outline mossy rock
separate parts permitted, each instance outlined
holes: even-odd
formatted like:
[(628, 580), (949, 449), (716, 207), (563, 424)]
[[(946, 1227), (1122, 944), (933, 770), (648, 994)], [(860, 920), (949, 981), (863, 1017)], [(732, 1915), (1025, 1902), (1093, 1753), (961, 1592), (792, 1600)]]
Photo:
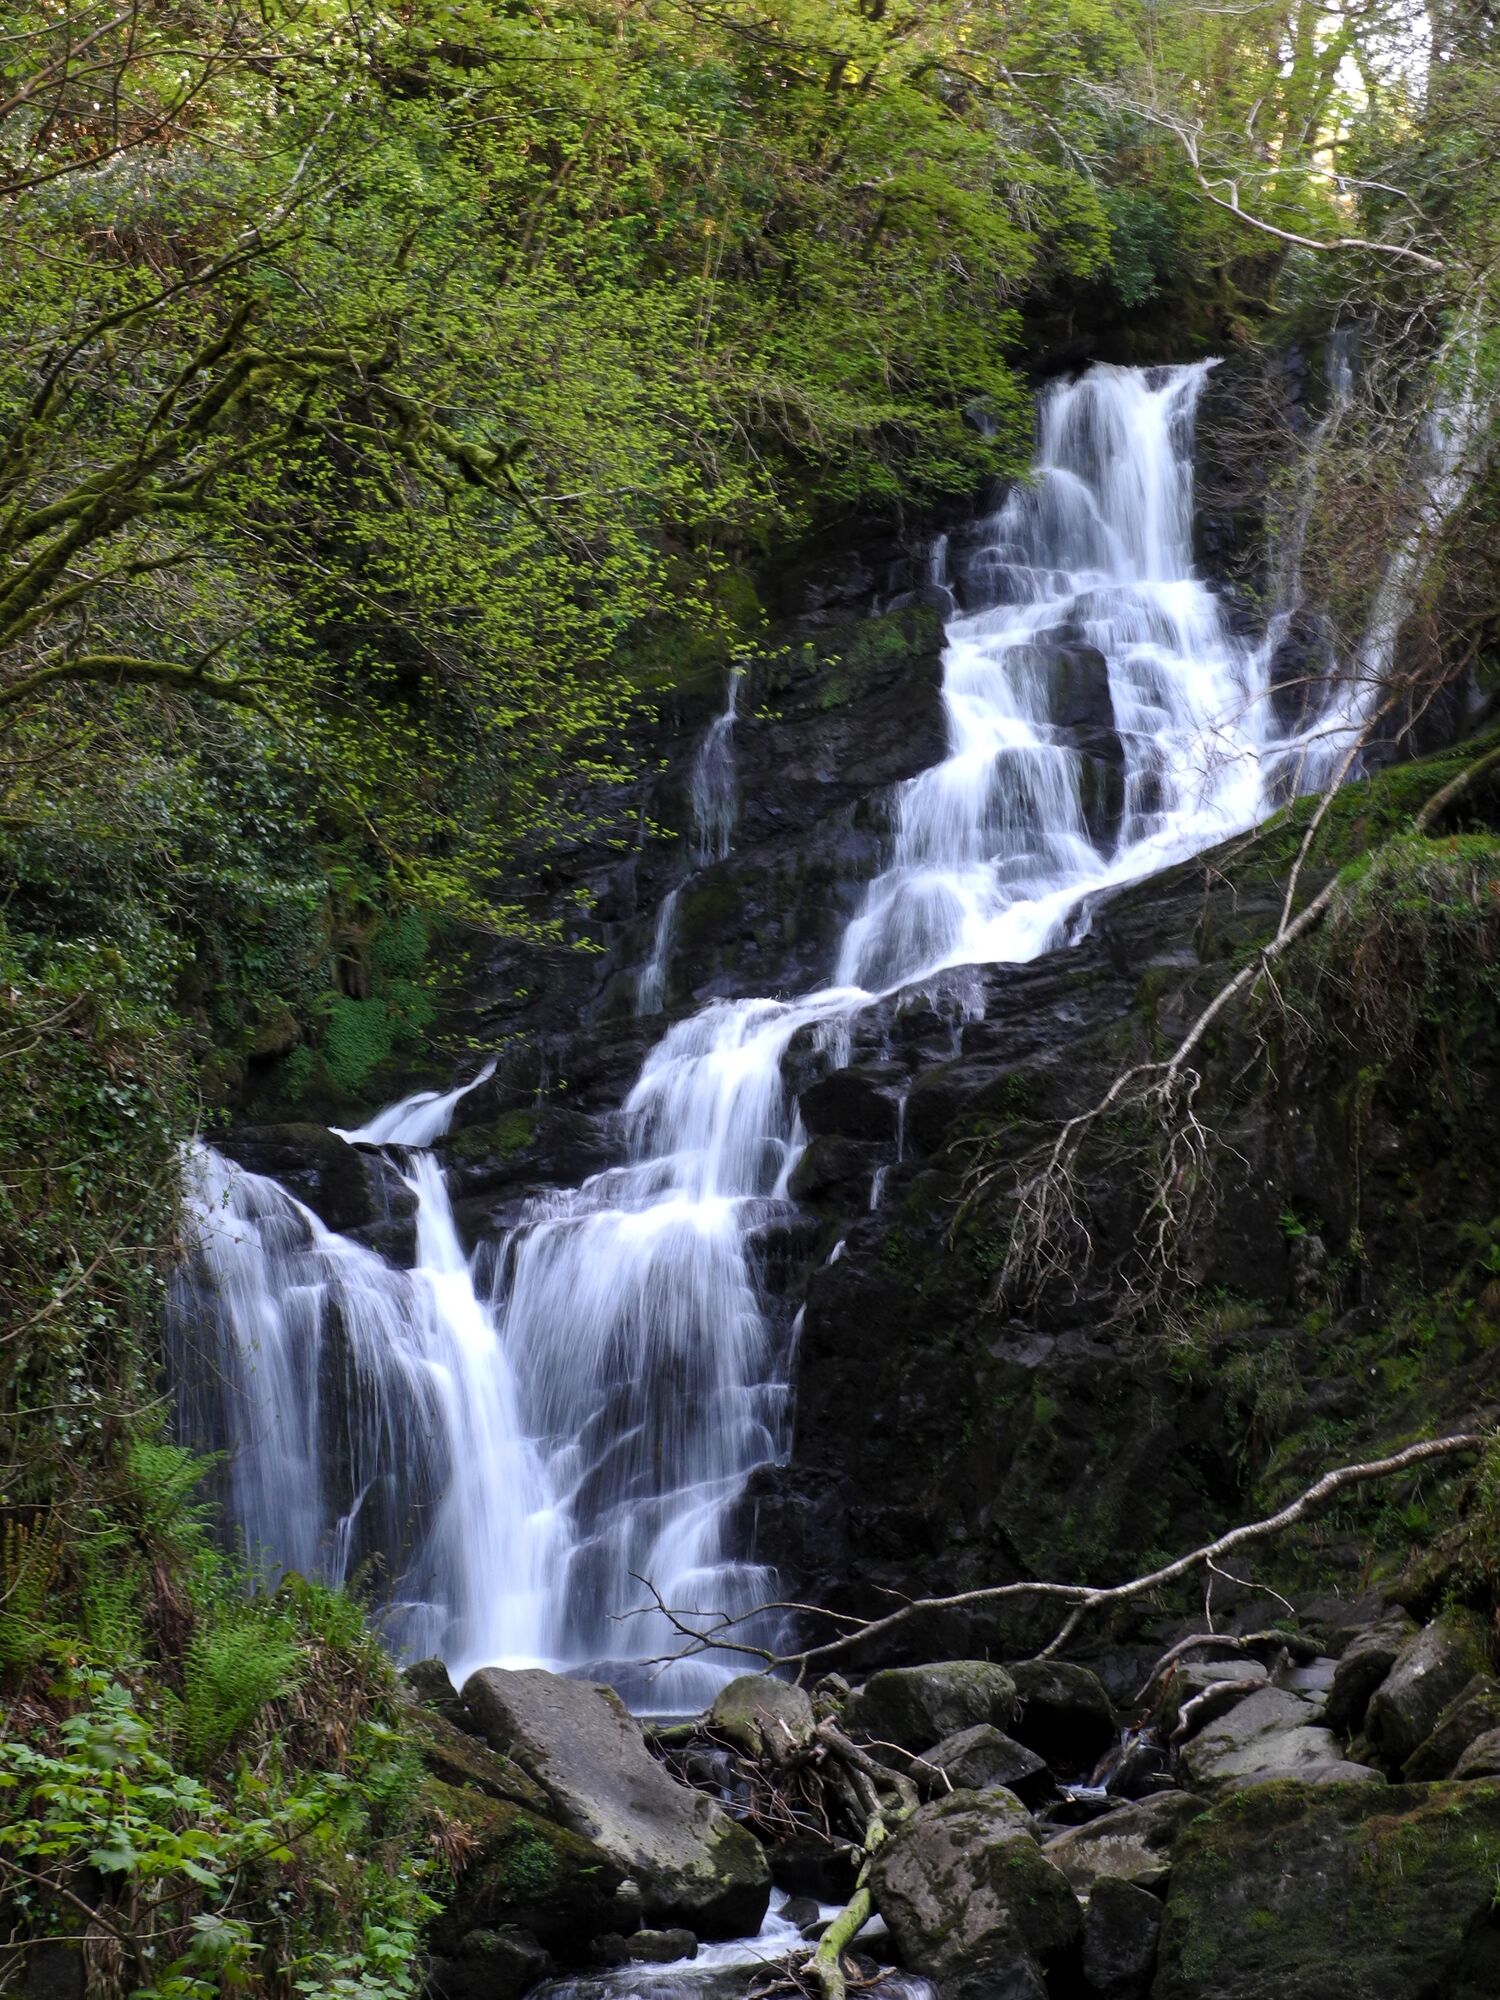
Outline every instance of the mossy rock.
[(1491, 2000), (1500, 1989), (1500, 1925), (1494, 1903), (1500, 1863), (1500, 1781), (1402, 1786), (1267, 1784), (1234, 1795), (1190, 1825), (1177, 1843), (1152, 2000), (1403, 2000)]
[(632, 1926), (635, 1904), (626, 1909), (616, 1897), (624, 1872), (592, 1842), (529, 1808), (429, 1776), (421, 1788), (421, 1804), (434, 1823), (439, 1848), (456, 1854), (455, 1881), (432, 1932), (438, 1950), (452, 1949), (469, 1931), (515, 1925), (536, 1937), (561, 1959), (580, 1961), (594, 1936)]
[(869, 1738), (918, 1753), (964, 1729), (985, 1723), (1002, 1730), (1009, 1726), (1016, 1703), (1016, 1687), (1010, 1673), (992, 1662), (970, 1660), (886, 1669), (872, 1675), (852, 1697), (847, 1714), (848, 1726)]
[(549, 1801), (546, 1792), (512, 1761), (499, 1755), (444, 1716), (427, 1707), (413, 1706), (404, 1719), (404, 1728), (431, 1774), (448, 1786), (474, 1790), (492, 1799), (512, 1804), (528, 1812), (549, 1814)]
[(878, 1851), (871, 1868), (871, 1894), (897, 1942), (903, 1964), (941, 1982), (946, 1993), (953, 1979), (969, 1990), (1003, 1992), (1033, 1990), (1024, 1983), (1029, 1976), (1037, 1984), (1076, 1949), (1081, 1932), (1080, 1907), (1065, 1877), (1044, 1858), (1029, 1830), (1029, 1816), (1013, 1794), (999, 1788), (986, 1791), (957, 1791), (914, 1814)]

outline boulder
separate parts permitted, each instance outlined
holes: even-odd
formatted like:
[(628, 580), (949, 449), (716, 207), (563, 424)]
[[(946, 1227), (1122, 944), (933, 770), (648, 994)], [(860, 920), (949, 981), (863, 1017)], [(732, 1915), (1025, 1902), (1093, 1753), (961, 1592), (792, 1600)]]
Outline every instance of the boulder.
[(1325, 1721), (1328, 1727), (1341, 1734), (1352, 1735), (1362, 1727), (1371, 1697), (1388, 1675), (1404, 1642), (1418, 1629), (1405, 1613), (1396, 1613), (1357, 1633), (1345, 1648), (1338, 1661), (1326, 1705)]
[(941, 1982), (943, 1994), (1027, 1995), (1044, 1993), (1047, 1973), (1076, 1951), (1083, 1926), (1078, 1904), (1063, 1875), (1047, 1862), (1024, 1825), (1024, 1809), (1005, 1792), (957, 1792), (920, 1810), (896, 1830), (872, 1861), (870, 1884), (875, 1907), (887, 1923), (906, 1966)]
[(1486, 1671), (1490, 1664), (1486, 1630), (1481, 1620), (1473, 1614), (1462, 1610), (1443, 1613), (1401, 1645), (1389, 1672), (1369, 1701), (1364, 1732), (1374, 1752), (1389, 1770), (1398, 1770), (1432, 1731), (1444, 1709), (1458, 1696), (1475, 1674)]
[(1201, 1704), (1181, 1730), (1181, 1741), (1194, 1734), (1218, 1713), (1224, 1713), (1244, 1695), (1269, 1682), (1266, 1668), (1257, 1661), (1241, 1658), (1229, 1660), (1195, 1660), (1179, 1663), (1171, 1673), (1162, 1700), (1161, 1727), (1174, 1738), (1182, 1724), (1183, 1709), (1213, 1690), (1214, 1700)]
[(421, 1800), (429, 1815), (457, 1832), (466, 1857), (432, 1929), (433, 1946), (444, 1956), (457, 1953), (463, 1940), (474, 1932), (525, 1931), (566, 1962), (579, 1963), (594, 1936), (636, 1926), (639, 1907), (618, 1863), (592, 1841), (542, 1815), (430, 1777), (423, 1782)]
[(1045, 1846), (1046, 1859), (1060, 1870), (1080, 1896), (1089, 1896), (1102, 1879), (1116, 1879), (1144, 1886), (1163, 1881), (1170, 1870), (1170, 1850), (1181, 1829), (1205, 1810), (1203, 1801), (1185, 1792), (1163, 1792), (1148, 1800), (1123, 1807), (1085, 1825), (1068, 1830)]
[(1293, 1776), (1307, 1783), (1350, 1781), (1380, 1782), (1378, 1772), (1344, 1759), (1338, 1738), (1319, 1724), (1322, 1705), (1293, 1691), (1267, 1686), (1250, 1694), (1223, 1716), (1211, 1722), (1180, 1751), (1177, 1762), (1183, 1777), (1193, 1786), (1212, 1793), (1237, 1790), (1245, 1786)]
[(414, 1662), (403, 1670), (401, 1677), (417, 1701), (427, 1708), (434, 1710), (457, 1728), (465, 1729), (471, 1720), (442, 1660), (435, 1657)]
[(1500, 1776), (1500, 1729), (1493, 1729), (1472, 1742), (1459, 1758), (1453, 1774), (1456, 1779), (1466, 1779)]
[(647, 1750), (640, 1728), (612, 1690), (533, 1669), (514, 1671), (486, 1667), (467, 1680), (462, 1697), (492, 1747), (515, 1760), (548, 1794), (561, 1823), (596, 1844), (619, 1870), (639, 1883), (642, 1911), (648, 1921), (685, 1926), (709, 1938), (752, 1934), (758, 1929), (769, 1901), (770, 1877), (764, 1854), (752, 1836), (707, 1796), (677, 1783)]
[(1451, 1776), (1467, 1747), (1485, 1735), (1500, 1729), (1500, 1685), (1490, 1675), (1476, 1675), (1443, 1711), (1433, 1729), (1402, 1766), (1402, 1776), (1405, 1782), (1426, 1782)]
[(954, 1790), (983, 1790), (1000, 1786), (1013, 1792), (1025, 1803), (1034, 1805), (1057, 1791), (1045, 1760), (991, 1724), (977, 1724), (953, 1734), (923, 1754), (922, 1764), (913, 1766), (911, 1774), (923, 1789), (938, 1789), (944, 1780)]
[(440, 1713), (417, 1706), (404, 1717), (404, 1732), (417, 1750), (429, 1772), (450, 1787), (469, 1787), (490, 1798), (509, 1802), (550, 1817), (551, 1802), (547, 1793), (516, 1763), (495, 1753), (483, 1742), (459, 1728)]
[(1500, 1989), (1500, 1927), (1495, 1923), (1494, 1892), (1500, 1861), (1500, 1784), (1489, 1782), (1424, 1786), (1306, 1785), (1288, 1782), (1264, 1785), (1223, 1802), (1184, 1830), (1175, 1855), (1151, 2000), (1441, 2000), (1491, 2000)]
[(780, 1764), (812, 1744), (815, 1722), (811, 1699), (803, 1689), (761, 1674), (741, 1675), (720, 1691), (707, 1714), (708, 1730), (750, 1757)]
[(668, 1930), (641, 1930), (629, 1936), (608, 1934), (595, 1940), (592, 1955), (596, 1963), (617, 1966), (628, 1964), (666, 1964), (696, 1958), (699, 1943), (691, 1931), (683, 1929)]
[(551, 1956), (535, 1938), (511, 1925), (495, 1929), (476, 1928), (459, 1939), (448, 1957), (430, 1961), (426, 1991), (433, 2000), (517, 2000), (555, 1970)]
[(1057, 1770), (1071, 1775), (1086, 1772), (1115, 1743), (1117, 1732), (1111, 1700), (1097, 1677), (1083, 1666), (1053, 1660), (1033, 1660), (1008, 1667), (1016, 1692), (1016, 1709), (1010, 1728), (1016, 1739), (1045, 1758)]
[(986, 1661), (950, 1661), (921, 1666), (886, 1669), (872, 1675), (851, 1697), (846, 1710), (847, 1727), (873, 1740), (917, 1753), (959, 1731), (982, 1723), (1006, 1729), (1015, 1705), (1015, 1683), (1007, 1669)]
[(1147, 1890), (1118, 1877), (1108, 1876), (1099, 1879), (1089, 1898), (1083, 1922), (1083, 1974), (1088, 1993), (1100, 2000), (1147, 2000), (1155, 1965), (1163, 1914), (1161, 1901)]

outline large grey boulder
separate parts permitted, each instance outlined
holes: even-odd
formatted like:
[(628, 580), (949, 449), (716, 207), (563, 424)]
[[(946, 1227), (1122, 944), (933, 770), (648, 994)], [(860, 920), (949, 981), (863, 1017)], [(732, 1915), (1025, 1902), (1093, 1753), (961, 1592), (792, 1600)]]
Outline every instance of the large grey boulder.
[(704, 1937), (738, 1936), (758, 1930), (769, 1900), (771, 1878), (764, 1854), (752, 1836), (707, 1796), (676, 1782), (648, 1752), (639, 1727), (612, 1690), (533, 1669), (515, 1671), (486, 1667), (468, 1678), (462, 1693), (467, 1706), (491, 1747), (520, 1765), (548, 1794), (561, 1824), (588, 1838), (640, 1886), (642, 1911), (649, 1923), (684, 1925)]
[(1161, 1901), (1147, 1890), (1114, 1876), (1105, 1876), (1096, 1884), (1085, 1909), (1083, 1935), (1083, 1971), (1087, 1991), (1098, 2000), (1147, 2000), (1154, 1970), (1163, 1915)]
[(1178, 1753), (1178, 1767), (1186, 1782), (1206, 1792), (1221, 1793), (1282, 1778), (1295, 1778), (1304, 1783), (1380, 1781), (1378, 1772), (1345, 1759), (1340, 1741), (1320, 1723), (1322, 1704), (1292, 1691), (1267, 1686), (1249, 1695), (1224, 1715), (1211, 1722)]
[(1045, 1760), (991, 1724), (977, 1724), (953, 1734), (924, 1753), (921, 1762), (912, 1766), (912, 1775), (922, 1790), (981, 1790), (1004, 1787), (1031, 1805), (1057, 1793)]
[(1173, 1670), (1162, 1697), (1161, 1727), (1173, 1740), (1183, 1741), (1257, 1688), (1269, 1684), (1268, 1671), (1258, 1660), (1218, 1660), (1180, 1662)]
[(950, 1661), (921, 1666), (887, 1669), (875, 1673), (851, 1696), (846, 1713), (847, 1727), (879, 1743), (888, 1743), (918, 1753), (957, 1732), (982, 1723), (1005, 1730), (1015, 1705), (1015, 1684), (1007, 1669), (985, 1661)]
[(1464, 1750), (1455, 1767), (1453, 1777), (1463, 1779), (1500, 1777), (1500, 1727), (1479, 1737)]
[(1500, 1727), (1500, 1683), (1487, 1674), (1475, 1675), (1443, 1711), (1431, 1732), (1405, 1762), (1401, 1775), (1405, 1782), (1427, 1782), (1451, 1776), (1468, 1746)]
[(1082, 1913), (1065, 1877), (1045, 1860), (1024, 1824), (1024, 1810), (1005, 1792), (957, 1792), (913, 1814), (876, 1853), (869, 1878), (875, 1907), (887, 1923), (906, 1966), (940, 1981), (945, 2000), (951, 1995), (1004, 1995), (1010, 2000), (1045, 1993), (1047, 1972), (1078, 1948)]
[(1044, 1848), (1046, 1858), (1065, 1875), (1078, 1895), (1088, 1897), (1102, 1879), (1122, 1880), (1145, 1887), (1163, 1881), (1170, 1869), (1170, 1849), (1180, 1830), (1205, 1809), (1203, 1801), (1188, 1793), (1173, 1791), (1130, 1805), (1061, 1834)]
[(1326, 1706), (1326, 1724), (1337, 1733), (1352, 1734), (1362, 1728), (1371, 1697), (1390, 1672), (1403, 1645), (1418, 1629), (1405, 1613), (1397, 1611), (1356, 1633), (1339, 1658)]
[(1399, 1769), (1435, 1727), (1444, 1709), (1460, 1694), (1475, 1674), (1485, 1672), (1491, 1663), (1485, 1624), (1471, 1612), (1455, 1611), (1443, 1613), (1400, 1646), (1390, 1671), (1371, 1698), (1365, 1718), (1365, 1735), (1380, 1760), (1391, 1771)]

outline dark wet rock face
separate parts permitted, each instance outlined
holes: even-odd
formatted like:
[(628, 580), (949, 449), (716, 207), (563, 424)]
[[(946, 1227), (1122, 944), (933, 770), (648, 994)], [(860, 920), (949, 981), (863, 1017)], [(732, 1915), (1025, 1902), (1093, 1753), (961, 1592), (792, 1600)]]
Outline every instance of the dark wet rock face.
[(326, 1127), (307, 1123), (238, 1127), (220, 1142), (220, 1150), (249, 1172), (276, 1180), (333, 1231), (351, 1236), (403, 1268), (414, 1262), (416, 1198), (391, 1163), (373, 1149), (354, 1146)]

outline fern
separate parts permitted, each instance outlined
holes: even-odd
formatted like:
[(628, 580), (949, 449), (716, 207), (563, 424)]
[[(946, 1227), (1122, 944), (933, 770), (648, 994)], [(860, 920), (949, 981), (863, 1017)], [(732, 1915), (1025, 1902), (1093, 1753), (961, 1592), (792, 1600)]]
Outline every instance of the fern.
[(193, 1640), (184, 1662), (183, 1715), (189, 1760), (200, 1769), (208, 1768), (237, 1741), (266, 1705), (297, 1686), (303, 1664), (302, 1650), (284, 1630), (250, 1612), (230, 1623), (206, 1628)]

